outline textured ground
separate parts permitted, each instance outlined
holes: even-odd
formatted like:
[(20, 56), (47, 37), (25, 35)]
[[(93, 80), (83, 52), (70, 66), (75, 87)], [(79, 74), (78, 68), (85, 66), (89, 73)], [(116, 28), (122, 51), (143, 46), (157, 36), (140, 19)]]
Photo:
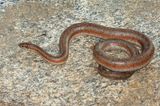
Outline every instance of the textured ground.
[[(79, 106), (160, 106), (160, 0), (38, 0), (21, 0), (10, 5), (4, 6), (4, 2), (1, 3), (0, 20), (0, 106), (70, 106), (74, 105)], [(58, 53), (58, 41), (63, 30), (72, 24), (78, 22), (91, 22), (111, 27), (117, 27), (133, 29), (146, 34), (153, 42), (156, 49), (154, 58), (148, 66), (135, 73), (132, 77), (124, 81), (115, 81), (104, 78), (99, 75), (96, 70), (97, 64), (93, 58), (91, 46), (100, 40), (98, 38), (82, 36), (78, 37), (71, 42), (69, 58), (65, 64), (61, 65), (54, 65), (46, 62), (41, 58), (35, 54), (20, 48), (16, 45), (23, 41), (29, 41), (39, 45), (52, 54)], [(6, 0), (0, 0), (1, 2)]]

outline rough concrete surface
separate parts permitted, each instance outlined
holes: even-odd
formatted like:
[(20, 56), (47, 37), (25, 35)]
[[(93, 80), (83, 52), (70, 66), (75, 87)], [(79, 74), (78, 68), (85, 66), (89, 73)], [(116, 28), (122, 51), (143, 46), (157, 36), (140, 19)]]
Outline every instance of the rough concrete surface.
[[(160, 104), (160, 0), (20, 0), (16, 4), (5, 7), (4, 11), (0, 11), (0, 106), (159, 106)], [(133, 29), (141, 32), (147, 35), (153, 42), (156, 48), (154, 58), (149, 65), (135, 73), (129, 80), (119, 81), (107, 79), (99, 75), (96, 68), (97, 64), (93, 58), (91, 47), (100, 40), (98, 38), (86, 36), (81, 36), (76, 38), (71, 42), (69, 58), (65, 64), (59, 65), (54, 65), (45, 61), (34, 53), (18, 48), (18, 43), (25, 41), (32, 42), (42, 47), (47, 51), (53, 54), (58, 54), (58, 45), (60, 36), (64, 29), (73, 24), (79, 22), (85, 22), (83, 21), (95, 23), (110, 27), (125, 28)]]

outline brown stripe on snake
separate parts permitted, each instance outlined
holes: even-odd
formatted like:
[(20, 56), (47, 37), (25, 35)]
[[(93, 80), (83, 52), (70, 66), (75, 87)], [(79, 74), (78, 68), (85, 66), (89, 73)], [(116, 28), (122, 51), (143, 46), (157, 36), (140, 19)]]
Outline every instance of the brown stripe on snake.
[[(69, 52), (69, 43), (71, 39), (79, 35), (88, 35), (104, 39), (107, 41), (96, 44), (93, 50), (93, 54), (96, 61), (99, 65), (99, 70), (98, 72), (103, 76), (108, 78), (117, 79), (126, 79), (130, 77), (135, 71), (147, 65), (151, 60), (153, 56), (154, 52), (154, 46), (150, 39), (148, 37), (141, 33), (133, 30), (128, 29), (112, 28), (99, 25), (91, 23), (78, 23), (72, 25), (65, 30), (64, 31), (61, 36), (60, 39), (59, 43), (60, 53), (58, 56), (54, 56), (48, 53), (38, 46), (30, 43), (20, 43), (19, 45), (20, 47), (30, 49), (34, 51), (40, 55), (46, 60), (51, 63), (56, 64), (62, 64), (67, 60)], [(129, 57), (130, 58), (119, 59), (115, 59), (108, 56), (106, 54), (104, 50), (106, 48), (112, 47), (114, 46), (118, 46), (126, 51)], [(109, 71), (105, 70), (108, 69)]]

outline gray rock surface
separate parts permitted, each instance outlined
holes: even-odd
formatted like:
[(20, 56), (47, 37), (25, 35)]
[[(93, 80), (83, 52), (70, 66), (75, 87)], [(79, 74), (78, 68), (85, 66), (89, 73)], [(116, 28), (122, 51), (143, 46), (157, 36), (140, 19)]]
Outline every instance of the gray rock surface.
[[(160, 0), (21, 0), (12, 6), (8, 5), (4, 8), (5, 12), (0, 12), (0, 106), (74, 106), (148, 106), (160, 106)], [(54, 65), (45, 61), (40, 57), (33, 53), (19, 48), (17, 44), (25, 40), (39, 45), (52, 54), (58, 54), (58, 45), (60, 36), (63, 30), (74, 23), (85, 21), (100, 24), (105, 26), (127, 28), (139, 31), (147, 35), (153, 42), (156, 49), (154, 58), (148, 66), (135, 73), (132, 77), (124, 81), (118, 81), (107, 79), (99, 75), (96, 70), (97, 65), (93, 57), (91, 47), (100, 40), (97, 38), (86, 36), (81, 36), (76, 38), (71, 42), (69, 58), (65, 64), (61, 65)]]

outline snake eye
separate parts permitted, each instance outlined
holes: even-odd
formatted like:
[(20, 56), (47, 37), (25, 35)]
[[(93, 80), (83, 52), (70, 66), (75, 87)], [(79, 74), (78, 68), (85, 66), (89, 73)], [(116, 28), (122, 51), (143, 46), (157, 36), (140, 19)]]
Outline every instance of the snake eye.
[(21, 43), (17, 45), (20, 47), (24, 47), (23, 46)]

